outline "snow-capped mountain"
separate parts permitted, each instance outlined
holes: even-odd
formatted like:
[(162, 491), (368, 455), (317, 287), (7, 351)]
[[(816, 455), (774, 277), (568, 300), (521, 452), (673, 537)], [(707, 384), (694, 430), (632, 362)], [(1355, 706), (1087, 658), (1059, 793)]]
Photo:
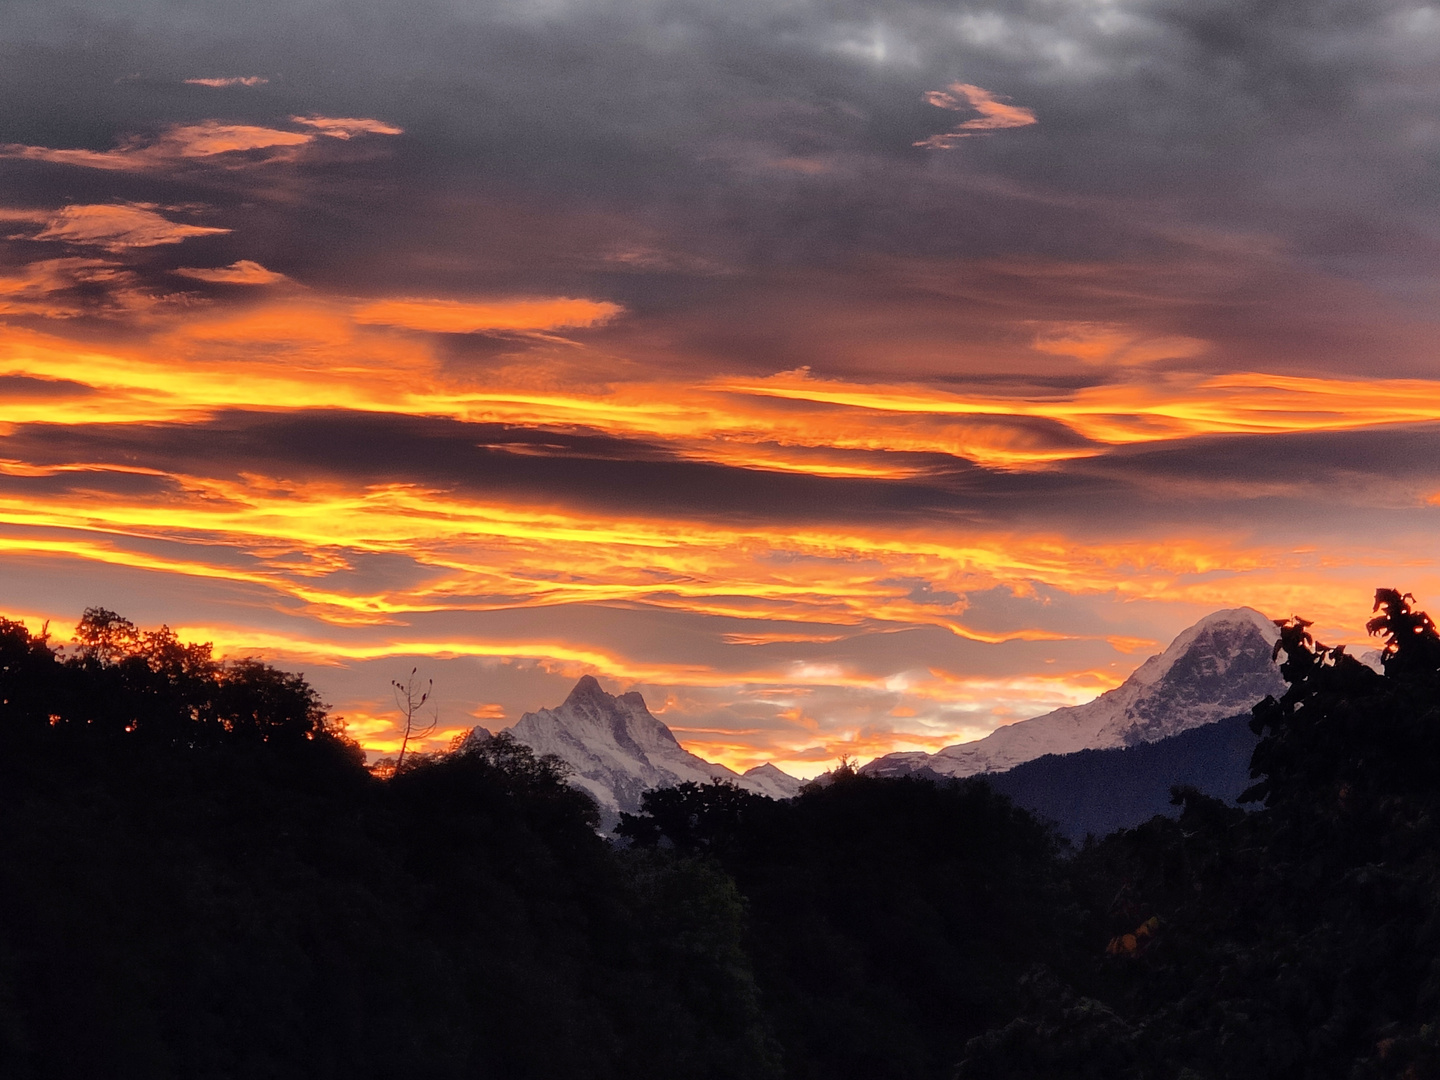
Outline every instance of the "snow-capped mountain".
[(702, 783), (717, 779), (729, 780), (749, 790), (775, 798), (787, 798), (797, 793), (801, 782), (768, 764), (750, 770), (742, 776), (722, 765), (709, 762), (683, 749), (667, 726), (651, 714), (638, 691), (615, 696), (604, 691), (593, 676), (582, 676), (560, 707), (526, 713), (510, 730), (515, 739), (531, 747), (538, 754), (554, 754), (574, 769), (570, 782), (595, 796), (607, 824), (613, 822), (620, 811), (638, 813), (644, 791), (690, 781)]
[(1180, 634), (1163, 653), (1151, 657), (1122, 684), (1089, 702), (1002, 727), (982, 739), (945, 748), (932, 755), (919, 752), (889, 754), (866, 764), (860, 772), (875, 775), (901, 775), (923, 769), (954, 777), (1002, 771), (1047, 754), (1067, 754), (1086, 749), (1104, 749), (1152, 742), (1247, 711), (1268, 694), (1280, 695), (1286, 688), (1272, 654), (1279, 630), (1262, 613), (1246, 607), (1212, 613)]
[(804, 785), (804, 781), (789, 775), (769, 762), (752, 768), (742, 774), (741, 782), (755, 791), (776, 799), (786, 799), (796, 796)]

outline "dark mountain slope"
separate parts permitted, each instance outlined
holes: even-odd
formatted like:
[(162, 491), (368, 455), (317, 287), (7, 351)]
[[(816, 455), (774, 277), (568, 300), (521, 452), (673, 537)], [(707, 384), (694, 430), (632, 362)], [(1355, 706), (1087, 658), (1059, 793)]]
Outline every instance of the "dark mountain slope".
[(1086, 750), (1064, 755), (1048, 755), (1001, 773), (984, 775), (985, 782), (1019, 806), (1059, 824), (1063, 834), (1077, 842), (1090, 832), (1099, 838), (1119, 828), (1133, 827), (1158, 814), (1177, 815), (1179, 810), (1170, 804), (1170, 790), (1173, 785), (1186, 785), (1231, 804), (1249, 784), (1249, 762), (1258, 738), (1249, 728), (1250, 715), (1244, 714), (1186, 731), (1159, 741), (1116, 749)]

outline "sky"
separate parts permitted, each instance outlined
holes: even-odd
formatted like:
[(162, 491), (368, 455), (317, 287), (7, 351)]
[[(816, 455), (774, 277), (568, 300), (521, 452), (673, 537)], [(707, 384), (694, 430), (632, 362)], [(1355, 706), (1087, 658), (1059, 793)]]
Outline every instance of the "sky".
[(800, 776), (894, 750), (933, 750), (1104, 692), (1206, 612), (1239, 606), (1312, 619), (1322, 641), (1360, 643), (1376, 586), (1440, 598), (1440, 5), (1372, 0), (885, 0), (275, 0), (0, 0), (0, 613), (64, 639), (89, 605), (303, 673), (376, 755), (396, 747), (391, 679), (434, 680), (438, 746), (475, 724), (502, 729), (594, 673), (609, 691), (637, 690), (691, 751), (741, 769), (769, 760)]

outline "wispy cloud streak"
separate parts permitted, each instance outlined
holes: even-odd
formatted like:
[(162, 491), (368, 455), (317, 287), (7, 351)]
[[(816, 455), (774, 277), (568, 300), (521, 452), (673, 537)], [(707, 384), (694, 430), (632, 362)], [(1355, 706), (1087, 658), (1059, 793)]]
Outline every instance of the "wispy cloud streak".
[(1027, 107), (1012, 105), (998, 99), (994, 93), (972, 84), (954, 82), (945, 89), (925, 92), (924, 99), (933, 106), (954, 111), (976, 111), (980, 115), (959, 124), (948, 132), (927, 137), (914, 143), (918, 147), (937, 149), (953, 149), (962, 139), (999, 130), (1029, 126), (1038, 122), (1035, 112)]
[(70, 165), (98, 170), (132, 172), (155, 170), (185, 164), (251, 164), (293, 160), (299, 151), (322, 137), (346, 140), (362, 135), (400, 135), (404, 129), (378, 120), (358, 118), (296, 117), (292, 121), (313, 130), (295, 131), (263, 126), (210, 120), (195, 124), (173, 125), (154, 138), (130, 137), (111, 150), (66, 149), (13, 143), (0, 145), (0, 157)]
[(65, 207), (48, 219), (44, 228), (28, 237), (38, 241), (61, 241), (73, 244), (100, 247), (111, 252), (121, 252), (127, 249), (176, 244), (193, 237), (225, 234), (231, 231), (224, 227), (192, 225), (173, 221), (156, 212), (154, 204), (82, 204)]
[(227, 266), (215, 268), (178, 268), (172, 272), (181, 276), (212, 283), (242, 285), (268, 285), (288, 280), (284, 275), (266, 268), (254, 260), (239, 260)]
[(251, 88), (268, 84), (270, 80), (263, 76), (230, 76), (226, 77), (196, 77), (183, 80), (186, 85), (193, 85), (211, 88), (220, 88), (243, 87)]

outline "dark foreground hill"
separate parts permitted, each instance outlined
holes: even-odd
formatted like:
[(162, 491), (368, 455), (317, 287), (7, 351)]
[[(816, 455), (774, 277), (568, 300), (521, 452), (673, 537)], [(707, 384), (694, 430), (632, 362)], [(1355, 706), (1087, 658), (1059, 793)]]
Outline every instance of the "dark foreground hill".
[(17, 623), (0, 622), (0, 1070), (5, 1080), (312, 1078), (799, 1080), (941, 1080), (972, 1039), (1019, 1007), (1018, 976), (1063, 945), (1057, 842), (1044, 827), (980, 785), (951, 790), (913, 781), (842, 782), (783, 803), (721, 784), (708, 786), (726, 824), (699, 841), (624, 848), (598, 835), (596, 803), (566, 782), (565, 768), (503, 734), (409, 766), (390, 780), (373, 776), (301, 678), (253, 663), (226, 665), (165, 631), (141, 632), (110, 612), (88, 612), (78, 648), (61, 654)]
[(251, 662), (223, 664), (164, 630), (144, 634), (108, 613), (87, 613), (78, 648), (61, 654), (18, 624), (0, 621), (0, 1078), (20, 1080), (299, 1078), (662, 1078), (666, 1080), (1416, 1080), (1440, 1075), (1440, 637), (1406, 597), (1384, 590), (1375, 626), (1388, 642), (1383, 675), (1313, 641), (1299, 619), (1280, 629), (1286, 691), (1255, 708), (1252, 812), (1182, 789), (1179, 818), (1159, 817), (1063, 854), (1055, 833), (983, 782), (859, 776), (847, 769), (781, 803), (721, 782), (651, 791), (618, 828), (630, 847), (597, 835), (597, 808), (555, 762), (502, 735), (409, 765), (390, 780), (372, 776), (302, 678)]
[(157, 1080), (457, 1078), (779, 1077), (778, 1059), (744, 946), (744, 905), (728, 877), (709, 865), (626, 857), (597, 835), (595, 804), (566, 784), (562, 770), (503, 737), (410, 769), (386, 782), (372, 776), (302, 678), (252, 663), (218, 664), (205, 646), (181, 645), (166, 631), (143, 633), (109, 612), (90, 612), (80, 630), (81, 648), (62, 656), (19, 624), (0, 620), (0, 1076), (8, 1080)]
[(1250, 760), (1259, 738), (1250, 728), (1250, 717), (1247, 713), (1195, 728), (1156, 742), (1115, 749), (1081, 751), (1062, 755), (1049, 755), (982, 778), (992, 788), (1042, 819), (1056, 823), (1064, 836), (1078, 843), (1088, 835), (1102, 837), (1118, 829), (1135, 827), (1158, 815), (1177, 817), (1180, 809), (1172, 803), (1171, 790), (1177, 786), (1188, 787), (1232, 806), (1250, 784)]

